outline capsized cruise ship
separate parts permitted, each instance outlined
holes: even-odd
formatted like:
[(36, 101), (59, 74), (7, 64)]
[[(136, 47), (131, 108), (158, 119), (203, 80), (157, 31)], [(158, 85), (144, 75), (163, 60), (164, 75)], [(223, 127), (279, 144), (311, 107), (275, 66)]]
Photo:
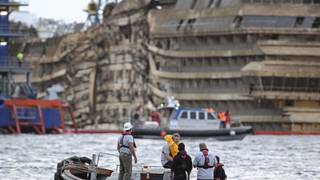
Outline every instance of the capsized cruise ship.
[(175, 96), (183, 107), (213, 108), (217, 111), (230, 111), (233, 118), (241, 120), (244, 124), (253, 126), (256, 131), (301, 132), (305, 133), (320, 132), (320, 24), (320, 0), (124, 0), (117, 3), (110, 3), (105, 6), (103, 23), (83, 32), (41, 40), (32, 39), (27, 42), (26, 55), (34, 62), (33, 82), (38, 88), (39, 95), (45, 94), (46, 88), (58, 83), (66, 90), (59, 95), (74, 106), (76, 120), (80, 127), (113, 128), (120, 124), (150, 101), (155, 105), (161, 104), (166, 96)]

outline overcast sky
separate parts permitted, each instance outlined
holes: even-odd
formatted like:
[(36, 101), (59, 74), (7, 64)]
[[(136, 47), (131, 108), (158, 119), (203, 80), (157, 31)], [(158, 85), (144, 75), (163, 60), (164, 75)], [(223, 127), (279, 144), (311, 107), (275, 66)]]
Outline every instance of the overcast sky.
[(86, 7), (90, 0), (27, 0), (24, 2), (28, 2), (28, 6), (23, 8), (22, 10), (25, 10), (39, 17), (49, 18), (59, 20), (63, 20), (67, 22), (72, 22), (74, 21), (81, 22), (85, 21), (87, 16), (85, 12), (83, 11)]

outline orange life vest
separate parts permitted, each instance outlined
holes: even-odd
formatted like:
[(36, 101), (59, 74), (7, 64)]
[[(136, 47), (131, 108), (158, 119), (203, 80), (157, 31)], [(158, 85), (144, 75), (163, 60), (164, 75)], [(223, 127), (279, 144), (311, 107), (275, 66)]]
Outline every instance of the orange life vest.
[(224, 122), (226, 122), (226, 117), (225, 112), (220, 112), (219, 115), (219, 119)]

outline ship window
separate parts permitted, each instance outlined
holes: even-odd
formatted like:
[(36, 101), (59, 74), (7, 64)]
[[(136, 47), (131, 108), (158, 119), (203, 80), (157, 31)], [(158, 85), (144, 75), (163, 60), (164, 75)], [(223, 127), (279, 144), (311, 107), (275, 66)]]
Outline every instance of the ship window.
[(239, 28), (241, 25), (243, 18), (242, 16), (236, 16), (233, 22), (234, 24), (234, 28)]
[(206, 114), (208, 115), (208, 118), (206, 119), (210, 120), (214, 120), (216, 118), (210, 113)]
[(187, 66), (187, 62), (186, 61), (188, 60), (182, 60), (182, 66)]
[(208, 8), (211, 8), (212, 4), (213, 4), (214, 0), (210, 0), (209, 5), (208, 3)]
[(222, 0), (218, 0), (215, 5), (215, 9), (216, 8), (220, 7), (221, 3)]
[(320, 2), (320, 0), (314, 0), (314, 4), (319, 4)]
[(297, 17), (295, 22), (294, 27), (301, 27), (302, 26), (304, 21), (304, 17)]
[(199, 120), (205, 120), (205, 113), (203, 112), (199, 112), (198, 116), (199, 114)]
[(306, 89), (307, 83), (306, 79), (300, 78), (298, 80), (297, 78), (296, 88), (297, 89), (295, 90), (302, 91)]
[(285, 84), (284, 87), (285, 85), (285, 90), (289, 90), (289, 91), (293, 89), (295, 86), (296, 79), (294, 78), (286, 78), (285, 80)]
[(286, 106), (290, 107), (294, 106), (294, 101), (292, 100), (286, 100), (285, 103)]
[(180, 20), (178, 25), (176, 29), (176, 30), (180, 30), (181, 27), (184, 21), (183, 19), (181, 20)]
[(190, 115), (190, 119), (196, 119), (196, 112), (191, 112)]
[(124, 107), (122, 113), (123, 118), (124, 117), (128, 116), (127, 115), (127, 111)]
[(316, 17), (312, 25), (312, 28), (319, 28), (320, 26), (320, 17)]
[(317, 89), (319, 86), (319, 80), (315, 78), (311, 78), (313, 79), (309, 79), (309, 90), (315, 92), (313, 91), (317, 91)]
[(303, 3), (306, 4), (311, 4), (312, 2), (312, 0), (303, 0)]
[(197, 3), (197, 0), (194, 0), (191, 5), (191, 9), (194, 9)]
[(166, 44), (166, 48), (169, 49), (170, 49), (170, 39), (167, 39)]
[(159, 70), (160, 68), (160, 62), (156, 62), (156, 70)]
[(279, 91), (283, 90), (285, 81), (285, 78), (280, 78), (282, 77), (278, 78), (274, 78), (274, 89), (275, 91)]
[(123, 34), (126, 39), (130, 39), (131, 33), (132, 33), (131, 26), (127, 25), (125, 26), (121, 26), (119, 27), (119, 31)]
[(196, 20), (194, 17), (193, 19), (189, 19), (187, 22), (187, 24), (185, 28), (187, 30), (191, 30), (193, 28), (193, 24), (197, 21)]
[(162, 48), (162, 44), (159, 42), (157, 42), (156, 45), (156, 47), (161, 48)]
[(183, 112), (180, 118), (187, 119), (188, 117), (188, 113), (187, 112)]

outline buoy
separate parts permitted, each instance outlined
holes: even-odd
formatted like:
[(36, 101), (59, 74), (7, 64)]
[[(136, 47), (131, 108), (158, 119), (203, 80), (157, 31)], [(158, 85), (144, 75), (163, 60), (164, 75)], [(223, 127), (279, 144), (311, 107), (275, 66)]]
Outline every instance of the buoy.
[(167, 133), (165, 131), (161, 131), (160, 134), (161, 137), (164, 137)]
[(231, 136), (237, 135), (235, 134), (237, 133), (233, 130), (232, 130), (229, 132)]

